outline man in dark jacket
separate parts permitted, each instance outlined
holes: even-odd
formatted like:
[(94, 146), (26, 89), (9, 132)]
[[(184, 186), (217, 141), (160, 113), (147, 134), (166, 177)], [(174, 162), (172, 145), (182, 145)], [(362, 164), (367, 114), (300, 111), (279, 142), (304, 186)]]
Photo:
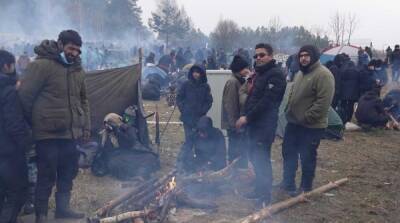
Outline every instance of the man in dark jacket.
[(0, 204), (1, 222), (15, 223), (18, 215), (25, 201), (27, 193), (28, 186), (27, 165), (25, 159), (25, 153), (28, 149), (29, 143), (29, 136), (28, 127), (24, 120), (24, 116), (17, 96), (16, 85), (17, 80), (15, 66), (15, 57), (10, 53), (4, 50), (0, 50)]
[(240, 156), (241, 157), (240, 164), (241, 167), (246, 168), (247, 166), (247, 146), (243, 144), (244, 131), (237, 131), (235, 127), (236, 122), (240, 117), (240, 115), (244, 110), (240, 104), (240, 98), (239, 93), (240, 89), (245, 82), (245, 77), (250, 74), (249, 65), (245, 59), (238, 55), (236, 55), (231, 63), (230, 67), (232, 74), (230, 78), (226, 83), (224, 87), (223, 93), (222, 104), (222, 116), (221, 125), (222, 129), (226, 129), (228, 134), (229, 146), (228, 151), (229, 161), (231, 162)]
[(250, 143), (249, 148), (249, 157), (254, 167), (256, 176), (255, 187), (254, 191), (246, 196), (251, 199), (258, 199), (260, 203), (264, 203), (269, 204), (271, 200), (272, 172), (271, 159), (270, 161), (271, 147), (274, 140), (277, 126), (279, 107), (283, 98), (286, 86), (286, 81), (283, 71), (276, 65), (276, 61), (273, 58), (273, 49), (269, 44), (261, 43), (256, 45), (254, 59), (256, 60), (255, 67), (255, 77), (253, 86), (250, 90), (245, 106), (244, 114), (236, 123), (236, 128), (239, 130), (246, 125), (248, 129), (249, 139)]
[(394, 51), (391, 53), (390, 58), (390, 62), (392, 66), (392, 81), (396, 81), (397, 82), (399, 78), (400, 72), (400, 46), (398, 45), (396, 45)]
[(194, 140), (195, 134), (195, 128), (198, 121), (201, 117), (207, 114), (212, 105), (213, 100), (210, 87), (207, 82), (206, 72), (203, 68), (197, 65), (191, 67), (188, 73), (188, 80), (184, 82), (178, 91), (176, 101), (178, 107), (181, 113), (180, 119), (183, 123), (185, 135), (185, 142), (182, 147), (178, 159), (179, 162), (183, 162), (183, 168), (185, 169), (188, 158), (193, 147)]
[(341, 78), (340, 83), (340, 105), (339, 114), (344, 124), (351, 121), (354, 111), (354, 106), (355, 102), (359, 99), (360, 91), (360, 83), (361, 79), (359, 71), (355, 65), (350, 59), (346, 57), (343, 64), (340, 68), (340, 74)]
[(306, 192), (311, 190), (315, 174), (317, 155), (317, 150), (322, 136), (328, 124), (328, 111), (332, 101), (334, 93), (334, 78), (330, 71), (319, 62), (320, 54), (319, 50), (315, 46), (305, 45), (299, 51), (300, 71), (296, 76), (293, 86), (291, 90), (286, 109), (286, 117), (288, 121), (285, 131), (284, 139), (282, 147), (283, 163), (283, 180), (281, 184), (282, 189), (286, 190), (291, 196), (296, 195), (296, 187), (295, 180), (299, 157), (300, 157), (302, 172), (300, 190)]
[(383, 102), (379, 96), (379, 89), (375, 89), (367, 92), (362, 96), (358, 102), (358, 106), (356, 111), (355, 116), (359, 124), (366, 125), (373, 127), (385, 127), (387, 122), (389, 121), (389, 117), (385, 110)]
[(86, 94), (85, 75), (80, 62), (80, 57), (82, 41), (78, 33), (72, 30), (67, 30), (60, 33), (57, 42), (46, 40), (34, 49), (38, 56), (28, 67), (20, 88), (20, 98), (28, 121), (32, 126), (34, 138), (36, 142), (38, 177), (35, 199), (36, 223), (47, 222), (48, 202), (53, 186), (57, 185), (55, 218), (84, 218), (83, 214), (72, 211), (69, 206), (73, 181), (78, 172), (78, 164), (79, 154), (76, 148), (76, 140), (87, 141), (90, 137), (90, 121), (88, 100)]
[(223, 133), (218, 129), (213, 127), (212, 119), (206, 116), (202, 116), (199, 120), (196, 127), (197, 132), (194, 145), (194, 153), (192, 157), (194, 157), (193, 162), (193, 170), (197, 172), (200, 171), (216, 171), (222, 169), (226, 166), (226, 152), (225, 139)]

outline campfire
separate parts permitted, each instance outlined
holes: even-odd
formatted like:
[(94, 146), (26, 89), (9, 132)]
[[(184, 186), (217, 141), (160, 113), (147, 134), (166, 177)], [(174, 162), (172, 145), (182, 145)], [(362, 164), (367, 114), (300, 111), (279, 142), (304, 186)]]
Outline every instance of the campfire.
[(236, 160), (223, 169), (215, 172), (205, 172), (197, 173), (187, 176), (178, 176), (176, 170), (171, 171), (166, 175), (160, 178), (154, 178), (132, 189), (124, 194), (109, 202), (103, 207), (96, 212), (96, 217), (88, 219), (88, 223), (106, 223), (129, 222), (154, 222), (161, 223), (166, 221), (169, 211), (173, 208), (184, 206), (193, 208), (208, 209), (213, 209), (217, 208), (215, 204), (208, 203), (192, 199), (185, 191), (185, 188), (194, 183), (211, 184), (217, 185), (232, 176), (233, 168), (238, 161)]

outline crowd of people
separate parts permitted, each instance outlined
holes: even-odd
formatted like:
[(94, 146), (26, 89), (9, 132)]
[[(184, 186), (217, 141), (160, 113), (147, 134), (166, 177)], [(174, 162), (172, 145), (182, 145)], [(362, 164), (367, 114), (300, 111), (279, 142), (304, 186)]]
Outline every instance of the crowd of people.
[[(238, 160), (237, 169), (247, 170), (251, 162), (255, 175), (254, 187), (245, 197), (256, 201), (260, 206), (271, 204), (271, 190), (275, 186), (293, 196), (312, 190), (315, 176), (318, 148), (328, 123), (328, 112), (331, 106), (338, 112), (344, 123), (352, 121), (355, 102), (359, 103), (354, 115), (359, 123), (374, 127), (385, 126), (391, 120), (397, 128), (400, 115), (400, 90), (392, 90), (381, 100), (381, 88), (387, 83), (386, 70), (388, 64), (392, 64), (393, 80), (397, 81), (400, 64), (400, 49), (397, 44), (393, 52), (388, 52), (386, 61), (376, 59), (365, 61), (364, 52), (359, 53), (361, 63), (355, 64), (347, 54), (340, 54), (323, 66), (320, 61), (320, 50), (312, 45), (305, 45), (289, 58), (285, 71), (274, 58), (274, 49), (270, 44), (260, 43), (255, 46), (252, 59), (248, 50), (238, 49), (228, 67), (227, 55), (222, 49), (214, 50), (198, 49), (194, 55), (190, 48), (173, 51), (159, 59), (158, 66), (168, 73), (192, 63), (187, 73), (187, 78), (177, 90), (176, 102), (183, 125), (185, 140), (179, 152), (176, 166), (181, 173), (186, 174), (196, 172), (220, 170), (233, 161)], [(71, 210), (70, 204), (73, 181), (78, 174), (79, 152), (76, 145), (89, 142), (91, 138), (91, 129), (89, 103), (86, 90), (85, 77), (81, 55), (82, 39), (77, 31), (65, 30), (59, 34), (57, 41), (45, 40), (33, 49), (37, 56), (32, 62), (27, 55), (16, 60), (13, 54), (5, 50), (0, 50), (0, 138), (2, 148), (0, 152), (0, 204), (1, 218), (7, 222), (14, 223), (27, 200), (32, 203), (27, 206), (34, 210), (37, 223), (47, 222), (50, 196), (54, 186), (56, 188), (55, 199), (56, 203), (55, 218), (83, 219), (84, 214)], [(124, 115), (110, 114), (105, 117), (101, 140), (102, 148), (108, 143), (110, 148), (129, 147), (143, 147), (137, 137), (137, 130), (134, 124), (135, 107), (126, 109)], [(223, 90), (221, 127), (227, 131), (228, 146), (221, 130), (214, 127), (212, 119), (206, 115), (214, 103), (207, 77), (206, 69), (231, 69), (232, 73)], [(285, 130), (282, 147), (283, 166), (281, 182), (273, 184), (273, 171), (271, 163), (271, 147), (275, 139), (279, 116), (279, 109), (288, 87), (289, 93), (288, 102), (284, 112), (288, 123)], [(36, 152), (37, 181), (32, 189), (28, 175), (27, 155)], [(103, 174), (102, 162), (110, 162), (103, 156), (126, 157), (126, 153), (119, 153), (113, 149), (99, 153), (96, 166), (99, 175)], [(155, 164), (151, 169), (159, 168), (158, 156), (143, 149), (149, 162)], [(117, 170), (137, 168), (117, 161), (109, 164)], [(300, 186), (295, 183), (299, 160), (302, 172)], [(155, 64), (156, 53), (150, 53), (145, 62)], [(116, 172), (117, 177), (124, 178), (124, 174)], [(18, 80), (17, 71), (22, 74)], [(288, 82), (293, 82), (289, 87)]]

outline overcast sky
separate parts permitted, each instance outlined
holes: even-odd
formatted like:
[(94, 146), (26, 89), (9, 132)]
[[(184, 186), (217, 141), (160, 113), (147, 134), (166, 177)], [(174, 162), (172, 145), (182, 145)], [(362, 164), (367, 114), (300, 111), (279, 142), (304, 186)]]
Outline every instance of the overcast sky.
[[(380, 49), (390, 44), (400, 43), (400, 27), (398, 23), (400, 22), (400, 0), (303, 0), (299, 1), (295, 0), (275, 0), (277, 1), (266, 0), (176, 0), (180, 6), (184, 6), (188, 15), (192, 18), (193, 24), (207, 34), (213, 30), (217, 23), (221, 18), (234, 20), (241, 26), (257, 27), (262, 25), (267, 26), (269, 18), (278, 16), (285, 26), (303, 25), (308, 28), (321, 27), (328, 31), (330, 30), (329, 25), (331, 17), (338, 11), (346, 13), (355, 13), (358, 18), (358, 26), (353, 38), (358, 44), (366, 44), (372, 41), (375, 48)], [(142, 7), (144, 23), (147, 24), (148, 19), (156, 8), (157, 0), (138, 0), (138, 4)], [(330, 32), (328, 34), (332, 36)]]

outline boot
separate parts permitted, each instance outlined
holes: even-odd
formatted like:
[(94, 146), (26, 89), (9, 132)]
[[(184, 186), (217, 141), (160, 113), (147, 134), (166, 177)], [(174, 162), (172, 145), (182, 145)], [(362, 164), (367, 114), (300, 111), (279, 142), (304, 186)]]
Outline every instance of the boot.
[(36, 214), (36, 216), (35, 223), (45, 223), (49, 222), (47, 220), (47, 215), (41, 214)]
[(56, 205), (55, 218), (57, 219), (61, 218), (80, 219), (85, 217), (86, 216), (82, 213), (76, 212), (70, 209), (69, 202), (70, 204), (70, 193), (63, 193), (65, 194), (56, 193)]

